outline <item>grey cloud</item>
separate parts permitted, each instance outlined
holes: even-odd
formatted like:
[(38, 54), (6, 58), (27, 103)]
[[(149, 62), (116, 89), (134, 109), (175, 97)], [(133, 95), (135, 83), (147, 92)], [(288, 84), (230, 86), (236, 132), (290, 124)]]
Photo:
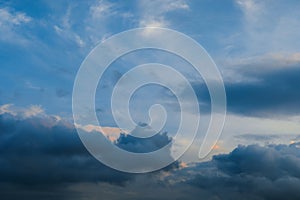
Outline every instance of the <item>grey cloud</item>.
[(130, 135), (122, 134), (120, 136), (116, 141), (116, 145), (128, 151), (134, 152), (137, 153), (145, 153), (155, 151), (161, 148), (167, 144), (171, 142), (171, 137), (170, 139), (165, 131), (164, 133), (156, 134), (154, 136), (146, 138), (138, 138)]
[[(124, 173), (114, 170), (102, 164), (91, 156), (84, 147), (79, 138), (73, 125), (65, 120), (47, 115), (42, 115), (25, 118), (21, 116), (16, 116), (9, 113), (0, 114), (0, 195), (6, 199), (18, 199), (22, 197), (33, 199), (73, 199), (74, 195), (77, 199), (83, 198), (81, 193), (75, 195), (67, 189), (74, 185), (83, 183), (116, 185), (114, 187), (124, 187), (134, 181), (139, 175)], [(122, 134), (120, 138), (114, 143), (119, 147), (129, 151), (138, 152), (148, 152), (153, 151), (167, 144), (171, 139), (165, 134), (159, 134), (146, 141), (137, 139), (131, 136)], [(166, 167), (161, 171), (169, 171), (179, 167), (179, 163), (176, 162)], [(148, 177), (155, 176), (161, 172), (155, 172), (144, 175)]]
[[(121, 194), (121, 199), (179, 199), (191, 199), (226, 200), (236, 199), (251, 200), (279, 200), (283, 199), (298, 200), (300, 197), (300, 157), (299, 144), (292, 145), (275, 145), (261, 146), (257, 145), (241, 146), (238, 147), (228, 154), (216, 155), (211, 161), (194, 164), (182, 169), (176, 169), (171, 171), (165, 176), (153, 176), (150, 178), (146, 176), (140, 176), (139, 178), (122, 188), (118, 188), (112, 185), (107, 190)], [(94, 192), (88, 193), (90, 199), (97, 199), (105, 197), (111, 199), (120, 199), (120, 195), (114, 195), (103, 192), (96, 193), (97, 188), (94, 188)], [(80, 191), (84, 192), (88, 189), (86, 187)]]
[(300, 199), (300, 153), (298, 144), (294, 144), (292, 145), (271, 145), (264, 147), (256, 145), (244, 146), (240, 146), (228, 154), (214, 156), (213, 160), (205, 164), (200, 164), (189, 170), (194, 172), (195, 176), (196, 177), (186, 181), (193, 186), (195, 190), (206, 190), (210, 195), (210, 199), (264, 199), (268, 200), (281, 199)]
[[(258, 116), (262, 117), (265, 116), (292, 115), (300, 114), (300, 94), (299, 90), (300, 80), (300, 70), (299, 66), (284, 66), (273, 68), (269, 66), (262, 66), (264, 65), (257, 66), (253, 64), (255, 66), (242, 66), (235, 70), (244, 78), (244, 80), (235, 82), (233, 81), (225, 82), (225, 86), (227, 98), (227, 108), (229, 112), (241, 115), (250, 116)], [(194, 83), (194, 87), (200, 102), (204, 103), (204, 110), (210, 110), (210, 98), (206, 86), (202, 83)]]
[(226, 85), (228, 100), (228, 104), (229, 110), (243, 114), (247, 115), (290, 114), (300, 114), (300, 109), (297, 109), (300, 105), (299, 106), (300, 98), (299, 88), (300, 82), (300, 68), (294, 67), (290, 68), (280, 68), (276, 70), (262, 71), (260, 72), (255, 70), (246, 74), (247, 76), (251, 76), (258, 79), (258, 82), (239, 83), (235, 84), (234, 83)]
[[(184, 199), (252, 199), (264, 200), (289, 199), (300, 199), (300, 157), (299, 142), (291, 145), (275, 145), (261, 146), (257, 145), (239, 146), (229, 153), (214, 156), (211, 161), (190, 165), (185, 168), (179, 168), (179, 163), (177, 162), (161, 171), (148, 174), (136, 175), (118, 172), (107, 167), (98, 162), (86, 151), (78, 137), (73, 126), (68, 122), (49, 116), (37, 116), (24, 119), (7, 113), (0, 115), (0, 194), (2, 199), (17, 199), (21, 198), (30, 199), (97, 199), (101, 198), (116, 199), (175, 199), (179, 198)], [(157, 136), (152, 140), (139, 141), (132, 136), (122, 135), (115, 144), (124, 149), (135, 152), (146, 152), (155, 150), (171, 140), (165, 133)]]
[(31, 185), (56, 184), (76, 182), (86, 181), (91, 182), (103, 181), (118, 184), (122, 184), (131, 178), (129, 175), (115, 171), (103, 165), (96, 160), (86, 151), (79, 138), (73, 126), (63, 120), (59, 121), (49, 116), (45, 117), (35, 117), (24, 119), (19, 119), (9, 114), (4, 114), (0, 116), (0, 164), (0, 182), (9, 182), (19, 184)]

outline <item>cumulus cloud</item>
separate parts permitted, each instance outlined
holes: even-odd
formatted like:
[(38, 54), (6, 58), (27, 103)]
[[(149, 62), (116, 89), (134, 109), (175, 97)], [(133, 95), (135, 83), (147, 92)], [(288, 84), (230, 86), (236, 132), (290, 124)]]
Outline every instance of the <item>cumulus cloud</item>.
[[(173, 171), (170, 175), (165, 177), (164, 182), (169, 187), (173, 187), (174, 193), (170, 193), (166, 199), (174, 199), (174, 195), (183, 197), (185, 199), (193, 199), (197, 198), (204, 199), (246, 199), (270, 200), (279, 199), (299, 199), (300, 195), (300, 155), (299, 144), (294, 144), (290, 145), (277, 145), (261, 146), (257, 145), (241, 146), (238, 147), (228, 154), (215, 155), (211, 161), (195, 164), (180, 170)], [(154, 195), (151, 197), (154, 199)]]
[(187, 167), (171, 171), (162, 175), (149, 177), (141, 176), (136, 179), (124, 187), (117, 187), (113, 185), (101, 185), (107, 191), (97, 191), (98, 185), (85, 185), (75, 186), (75, 190), (83, 192), (88, 191), (88, 198), (93, 199), (105, 197), (111, 199), (119, 199), (121, 196), (114, 194), (109, 194), (108, 191), (117, 191), (117, 194), (122, 194), (122, 199), (140, 199), (141, 197), (145, 199), (192, 199), (227, 200), (231, 199), (260, 200), (299, 199), (300, 195), (300, 157), (299, 144), (293, 144), (291, 145), (277, 145), (261, 146), (257, 145), (241, 146), (237, 147), (231, 153), (214, 156), (211, 161), (195, 164), (191, 164)]
[[(63, 191), (62, 188), (84, 183), (96, 184), (101, 183), (117, 185), (116, 187), (123, 187), (129, 182), (133, 181), (137, 175), (119, 172), (104, 165), (91, 156), (80, 141), (75, 128), (71, 123), (57, 116), (47, 115), (40, 106), (32, 106), (27, 109), (19, 110), (11, 105), (7, 104), (0, 107), (1, 112), (0, 117), (0, 182), (1, 188), (8, 188), (4, 190), (0, 189), (0, 193), (6, 198), (19, 198), (19, 195), (12, 195), (13, 191), (18, 191), (24, 193), (30, 197), (44, 195), (51, 191), (58, 195), (57, 199), (63, 197), (58, 194)], [(134, 152), (140, 152), (144, 151), (149, 152), (167, 144), (171, 139), (165, 134), (159, 134), (155, 136), (153, 140), (141, 141), (127, 135), (123, 134), (114, 141), (115, 145), (126, 150)], [(166, 171), (179, 167), (178, 162), (169, 166), (163, 170)]]
[[(229, 153), (214, 156), (211, 161), (193, 164), (187, 164), (181, 165), (177, 162), (161, 171), (143, 175), (136, 175), (118, 172), (100, 163), (89, 154), (82, 144), (72, 124), (62, 118), (45, 114), (39, 115), (20, 116), (17, 111), (13, 116), (8, 105), (1, 107), (0, 122), (0, 182), (1, 188), (0, 193), (4, 199), (16, 199), (22, 196), (34, 199), (49, 197), (49, 193), (53, 193), (56, 199), (81, 199), (85, 198), (94, 199), (106, 197), (112, 199), (137, 199), (143, 197), (150, 199), (173, 199), (177, 197), (188, 199), (202, 198), (209, 199), (282, 199), (288, 195), (289, 199), (298, 199), (300, 195), (300, 156), (299, 143), (294, 143), (290, 145), (275, 145), (261, 146), (257, 145), (239, 146)], [(122, 134), (113, 142), (119, 147), (131, 152), (145, 152), (154, 151), (172, 140), (164, 133), (145, 139), (140, 140), (128, 134)], [(116, 190), (121, 193), (115, 194)]]
[(83, 181), (90, 182), (105, 181), (120, 184), (127, 180), (130, 176), (115, 171), (101, 164), (97, 161), (86, 151), (79, 138), (73, 126), (67, 121), (50, 116), (39, 116), (29, 115), (25, 118), (20, 118), (5, 112), (5, 114), (0, 115), (0, 151), (1, 157), (0, 161), (1, 165), (0, 170), (0, 181), (18, 184), (33, 185), (37, 185), (58, 184)]

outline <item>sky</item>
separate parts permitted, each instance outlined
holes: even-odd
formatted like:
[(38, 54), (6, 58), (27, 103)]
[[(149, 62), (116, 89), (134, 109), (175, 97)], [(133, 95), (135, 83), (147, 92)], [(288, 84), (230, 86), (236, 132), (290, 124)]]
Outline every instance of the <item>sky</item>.
[[(300, 199), (300, 192), (300, 95), (298, 87), (300, 83), (300, 2), (296, 0), (228, 0), (217, 1), (207, 0), (132, 0), (124, 1), (90, 0), (83, 1), (69, 0), (58, 1), (42, 0), (36, 1), (0, 0), (0, 159), (0, 195), (5, 199), (78, 199), (186, 199)], [(129, 134), (121, 132), (112, 115), (110, 99), (113, 89), (120, 78), (134, 66), (152, 62), (165, 64), (173, 67), (189, 80), (196, 94), (201, 114), (200, 126), (197, 137), (187, 152), (178, 160), (161, 170), (144, 174), (133, 174), (121, 172), (110, 168), (99, 162), (85, 149), (77, 134), (72, 112), (72, 92), (76, 75), (82, 63), (91, 50), (111, 36), (131, 28), (154, 27), (167, 28), (182, 32), (201, 44), (214, 61), (222, 76), (225, 86), (227, 102), (227, 114), (223, 130), (217, 143), (211, 147), (212, 151), (203, 159), (198, 159), (198, 152), (211, 116), (211, 102), (207, 87), (201, 76), (185, 61), (167, 52), (145, 49), (127, 54), (115, 61), (105, 73), (98, 85), (95, 97), (96, 112), (102, 129), (91, 124), (80, 128), (86, 132), (102, 132), (115, 145), (125, 150), (138, 153), (154, 151), (169, 143), (176, 132), (180, 118), (180, 108), (175, 95), (166, 88), (150, 85), (140, 88), (133, 95), (130, 107), (133, 120), (142, 126), (149, 122), (148, 109), (155, 104), (163, 105), (167, 114), (167, 119), (161, 133), (148, 140), (137, 140)], [(172, 82), (172, 77), (161, 74), (161, 78), (168, 82)], [(146, 78), (147, 73), (138, 78)], [(168, 154), (165, 159), (173, 157)]]

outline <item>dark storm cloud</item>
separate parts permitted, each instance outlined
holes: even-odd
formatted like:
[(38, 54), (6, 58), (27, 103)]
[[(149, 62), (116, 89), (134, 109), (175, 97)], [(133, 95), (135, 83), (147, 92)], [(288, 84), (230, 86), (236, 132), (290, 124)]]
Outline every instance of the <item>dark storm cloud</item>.
[[(96, 160), (86, 151), (76, 133), (73, 126), (69, 123), (59, 118), (45, 115), (23, 118), (6, 113), (0, 115), (0, 191), (1, 199), (82, 199), (87, 198), (94, 199), (106, 197), (110, 199), (138, 199), (142, 198), (147, 199), (200, 199), (256, 199), (260, 200), (287, 199), (300, 199), (300, 144), (296, 143), (289, 145), (274, 145), (262, 146), (254, 145), (238, 147), (228, 154), (216, 155), (211, 161), (195, 164), (185, 168), (178, 168), (178, 162), (162, 171), (139, 176), (115, 171), (103, 165)], [(141, 142), (131, 136), (123, 135), (116, 141), (116, 145), (129, 151), (138, 152), (147, 152), (155, 150), (171, 140), (166, 134), (160, 134), (151, 141), (146, 140)]]
[[(0, 115), (0, 183), (5, 183), (30, 186), (52, 185), (87, 182), (105, 182), (123, 186), (128, 181), (136, 176), (126, 173), (122, 173), (105, 166), (92, 157), (87, 151), (80, 140), (73, 125), (66, 121), (57, 117), (45, 115), (28, 117), (15, 116), (9, 113), (4, 113)], [(136, 139), (122, 134), (115, 143), (118, 147), (135, 152), (149, 152), (167, 144), (171, 139), (165, 134), (158, 134), (151, 139), (146, 141)], [(172, 168), (178, 166), (178, 162), (172, 165)], [(164, 169), (171, 169), (170, 167)]]
[[(154, 136), (145, 138), (139, 138), (126, 134), (121, 134), (119, 138), (116, 140), (115, 145), (127, 151), (137, 153), (147, 153), (159, 150), (171, 142), (172, 139), (167, 135), (167, 131), (162, 133), (156, 134)], [(174, 162), (167, 166), (161, 169), (164, 171), (168, 171), (172, 169), (176, 169), (179, 168), (180, 161), (175, 161)], [(165, 156), (163, 152), (160, 156), (158, 160), (153, 160), (150, 162), (160, 162), (160, 159), (173, 160), (171, 156), (171, 151), (169, 150)]]
[(244, 75), (257, 79), (258, 81), (233, 84), (228, 84), (226, 85), (228, 101), (228, 106), (231, 111), (244, 114), (251, 114), (255, 115), (256, 114), (260, 115), (276, 113), (281, 114), (300, 114), (300, 94), (299, 90), (300, 80), (300, 68), (291, 68), (282, 68), (273, 70), (263, 71), (255, 71), (245, 72), (248, 73)]
[(262, 147), (257, 145), (241, 146), (237, 148), (228, 155), (221, 155), (215, 156), (213, 160), (220, 171), (233, 176), (238, 175), (249, 175), (255, 177), (264, 177), (271, 180), (276, 180), (287, 176), (296, 178), (300, 178), (300, 149), (296, 146), (299, 144), (293, 144), (288, 146), (286, 145), (270, 145), (266, 147)]
[[(154, 178), (142, 177), (136, 181), (120, 189), (113, 186), (108, 190), (115, 191), (123, 195), (111, 199), (169, 199), (183, 199), (192, 200), (196, 199), (217, 200), (230, 200), (234, 199), (253, 200), (281, 200), (283, 199), (296, 200), (300, 199), (300, 153), (299, 144), (295, 144), (289, 145), (277, 145), (261, 146), (257, 145), (241, 146), (237, 147), (231, 153), (214, 156), (212, 160), (207, 162), (198, 163), (182, 169), (177, 169), (169, 172), (167, 176), (163, 177), (159, 176)], [(95, 193), (90, 197), (96, 199), (104, 197), (110, 199), (115, 195), (105, 195), (105, 192), (99, 193)]]
[(120, 136), (116, 141), (116, 145), (125, 150), (137, 153), (145, 153), (154, 151), (158, 150), (163, 147), (167, 144), (171, 142), (171, 140), (168, 136), (166, 132), (161, 134), (157, 134), (151, 137), (145, 138), (140, 138), (134, 137), (130, 135), (122, 134)]
[[(17, 199), (21, 198), (30, 199), (80, 199), (84, 197), (83, 192), (75, 193), (67, 189), (77, 184), (83, 184), (87, 183), (96, 184), (110, 184), (112, 188), (117, 187), (122, 188), (134, 181), (138, 177), (142, 177), (137, 175), (119, 172), (108, 167), (100, 163), (89, 154), (81, 142), (73, 125), (66, 121), (57, 117), (44, 114), (30, 117), (26, 117), (8, 112), (0, 114), (0, 193), (1, 199)], [(132, 152), (147, 152), (154, 151), (172, 141), (166, 134), (158, 134), (147, 140), (139, 140), (131, 136), (122, 134), (115, 143), (119, 147)], [(179, 163), (176, 162), (162, 169), (168, 171), (179, 167)], [(155, 173), (145, 174), (148, 178), (157, 176), (160, 172)]]
[(244, 146), (240, 146), (228, 154), (214, 156), (212, 161), (203, 164), (199, 164), (192, 169), (187, 169), (187, 171), (192, 171), (195, 177), (184, 183), (191, 184), (198, 193), (205, 195), (210, 199), (264, 199), (268, 200), (285, 199), (300, 199), (300, 150), (298, 144), (294, 144), (292, 145), (272, 145), (264, 147), (256, 145)]
[[(225, 86), (227, 98), (227, 108), (229, 112), (235, 113), (240, 115), (257, 116), (269, 116), (290, 114), (295, 115), (300, 114), (300, 91), (299, 87), (300, 83), (300, 67), (276, 67), (270, 68), (262, 66), (261, 68), (258, 66), (244, 66), (238, 70), (237, 70), (241, 75), (243, 77), (241, 81), (237, 81), (225, 82)], [(198, 97), (203, 104), (209, 105), (210, 101), (209, 94), (206, 88), (203, 84), (194, 84)], [(208, 110), (209, 106), (208, 106), (204, 106), (204, 110)]]
[(120, 173), (103, 165), (93, 158), (86, 150), (82, 144), (73, 126), (62, 120), (58, 120), (50, 116), (44, 117), (36, 117), (24, 119), (17, 118), (9, 114), (2, 114), (0, 118), (0, 182), (6, 182), (30, 185), (56, 184), (76, 182), (92, 182), (103, 181), (118, 184), (122, 184), (130, 178), (129, 174)]

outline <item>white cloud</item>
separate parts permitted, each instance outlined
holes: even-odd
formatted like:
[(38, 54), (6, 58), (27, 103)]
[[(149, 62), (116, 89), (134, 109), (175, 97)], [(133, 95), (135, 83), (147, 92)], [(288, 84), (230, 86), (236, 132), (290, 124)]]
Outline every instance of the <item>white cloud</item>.
[[(253, 13), (258, 13), (261, 7), (261, 4), (260, 6), (259, 1), (253, 0), (237, 0), (236, 2), (243, 10), (247, 15), (247, 17), (251, 17), (251, 15), (255, 14)], [(256, 17), (255, 15), (252, 17)]]
[[(78, 22), (78, 8), (82, 5), (69, 5), (65, 14), (59, 20), (58, 18), (58, 23), (54, 24), (53, 28), (58, 35), (62, 38), (66, 40), (72, 41), (80, 47), (87, 47), (90, 45), (92, 46), (102, 40), (102, 38), (107, 36), (109, 32), (109, 26), (111, 21), (111, 17), (114, 16), (125, 18), (130, 17), (124, 13), (117, 10), (116, 4), (110, 2), (105, 0), (100, 0), (98, 1), (94, 1), (89, 7), (86, 14), (80, 17), (80, 25)], [(79, 25), (82, 27), (79, 31), (76, 27)]]
[(66, 28), (62, 28), (57, 25), (54, 25), (53, 27), (56, 33), (62, 37), (62, 38), (73, 41), (74, 42), (80, 47), (84, 47), (85, 45), (85, 43), (83, 39), (77, 34), (71, 30)]
[(189, 8), (189, 6), (185, 0), (155, 0), (149, 1), (141, 0), (143, 1), (139, 1), (139, 6), (145, 13), (145, 15), (152, 15), (156, 16), (165, 14), (165, 13), (177, 10), (188, 10)]
[[(162, 19), (155, 19), (157, 20), (153, 19), (149, 18), (150, 19), (143, 19), (139, 22), (139, 26), (142, 27), (159, 27), (163, 28), (164, 27), (168, 27), (169, 25), (169, 24), (166, 20)], [(147, 29), (148, 32), (151, 29)]]
[(32, 19), (24, 13), (18, 12), (16, 13), (10, 12), (8, 8), (0, 8), (0, 25), (3, 29), (3, 26), (6, 26), (19, 25), (30, 22)]
[(5, 104), (1, 106), (0, 107), (0, 114), (4, 114), (6, 113), (23, 118), (28, 118), (40, 115), (45, 115), (44, 109), (39, 105), (32, 105), (26, 108), (23, 108), (17, 107), (12, 104)]
[(93, 131), (101, 133), (107, 137), (110, 141), (114, 141), (118, 139), (121, 133), (125, 133), (120, 128), (116, 127), (105, 127), (93, 125), (92, 124), (84, 125), (75, 124), (76, 128), (79, 128), (87, 132), (93, 132)]
[(32, 18), (26, 15), (25, 13), (21, 12), (14, 12), (12, 11), (8, 8), (0, 8), (0, 36), (1, 34), (0, 40), (7, 41), (5, 42), (20, 43), (25, 43), (26, 39), (22, 36), (22, 33), (19, 33), (16, 29), (32, 21)]
[(75, 32), (72, 29), (71, 19), (72, 9), (71, 7), (68, 7), (66, 14), (62, 17), (60, 24), (54, 25), (53, 28), (58, 35), (65, 39), (70, 40), (74, 42), (80, 47), (84, 47), (85, 45), (85, 43), (83, 39)]
[(36, 115), (44, 114), (44, 112), (43, 108), (39, 105), (32, 105), (28, 108), (23, 110), (23, 112), (24, 116), (28, 118), (29, 117), (38, 116)]
[(91, 6), (90, 11), (93, 18), (96, 19), (107, 17), (110, 15), (115, 14), (116, 14), (116, 11), (114, 9), (115, 5), (109, 2), (102, 0), (100, 0), (95, 4)]
[(180, 10), (189, 10), (189, 6), (185, 0), (170, 0), (164, 1), (160, 0), (148, 1), (136, 1), (137, 7), (133, 10), (123, 9), (122, 3), (118, 4), (117, 3), (105, 0), (92, 1), (87, 11), (81, 18), (82, 24), (81, 23), (82, 29), (78, 30), (76, 22), (77, 14), (77, 10), (80, 4), (76, 6), (72, 5), (68, 6), (67, 10), (56, 23), (52, 25), (53, 28), (58, 35), (64, 39), (73, 41), (80, 47), (93, 46), (104, 38), (111, 35), (115, 31), (111, 29), (111, 25), (117, 20), (138, 27), (169, 27), (171, 24), (171, 20), (166, 17), (167, 13)]
[(300, 52), (294, 52), (290, 53), (286, 52), (270, 52), (272, 53), (268, 53), (260, 55), (254, 56), (244, 57), (233, 59), (227, 59), (226, 61), (226, 65), (229, 66), (233, 66), (236, 70), (236, 67), (250, 66), (254, 67), (256, 66), (260, 66), (260, 68), (277, 68), (282, 67), (286, 68), (289, 67), (293, 67), (296, 65), (300, 64)]
[(169, 26), (170, 23), (168, 19), (166, 19), (165, 14), (172, 11), (181, 10), (189, 10), (189, 6), (185, 0), (159, 0), (147, 1), (143, 0), (138, 3), (140, 13), (139, 26), (142, 27), (165, 27)]
[(0, 114), (9, 113), (13, 115), (17, 114), (16, 113), (10, 109), (13, 104), (5, 104), (1, 106), (0, 107)]

